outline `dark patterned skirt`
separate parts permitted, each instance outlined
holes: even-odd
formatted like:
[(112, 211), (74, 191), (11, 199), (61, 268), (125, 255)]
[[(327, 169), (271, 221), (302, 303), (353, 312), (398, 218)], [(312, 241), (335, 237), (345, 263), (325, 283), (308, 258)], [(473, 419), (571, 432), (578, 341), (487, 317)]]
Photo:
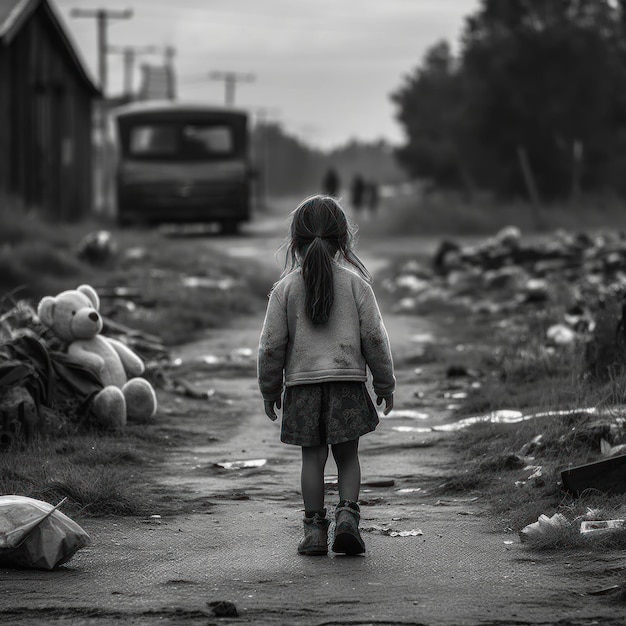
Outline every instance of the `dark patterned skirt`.
[(317, 384), (306, 384), (287, 387), (284, 394), (281, 439), (284, 443), (302, 446), (314, 446), (326, 444), (336, 444), (357, 439), (363, 435), (374, 430), (379, 422), (378, 414), (364, 382), (352, 381), (340, 382), (334, 381)]

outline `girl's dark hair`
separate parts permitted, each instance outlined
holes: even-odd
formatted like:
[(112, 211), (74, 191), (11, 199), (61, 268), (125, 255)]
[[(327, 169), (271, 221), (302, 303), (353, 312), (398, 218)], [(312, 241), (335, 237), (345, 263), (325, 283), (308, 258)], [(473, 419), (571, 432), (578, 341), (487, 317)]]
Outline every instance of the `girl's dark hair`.
[(356, 227), (351, 225), (336, 200), (329, 196), (315, 195), (304, 200), (293, 213), (285, 267), (285, 274), (300, 264), (305, 287), (305, 311), (314, 325), (319, 325), (328, 321), (334, 298), (332, 261), (338, 252), (345, 260), (356, 268), (366, 280), (371, 281), (371, 276), (360, 259), (352, 251)]

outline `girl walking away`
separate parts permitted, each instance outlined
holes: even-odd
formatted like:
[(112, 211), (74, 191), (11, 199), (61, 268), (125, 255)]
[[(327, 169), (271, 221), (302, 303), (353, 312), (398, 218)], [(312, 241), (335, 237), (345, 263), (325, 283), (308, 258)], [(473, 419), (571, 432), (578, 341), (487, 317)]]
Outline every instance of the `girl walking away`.
[(258, 378), (267, 416), (272, 420), (277, 420), (276, 408), (283, 409), (281, 442), (302, 447), (301, 488), (305, 511), (304, 535), (297, 552), (306, 555), (327, 555), (329, 522), (324, 505), (324, 471), (330, 447), (338, 469), (339, 502), (335, 510), (334, 553), (361, 554), (366, 549), (359, 532), (360, 511), (358, 503), (361, 475), (358, 453), (359, 437), (376, 429), (379, 418), (366, 387), (367, 366), (371, 372), (378, 406), (384, 404), (384, 415), (392, 411), (395, 380), (388, 337), (370, 281), (370, 274), (352, 250), (354, 233), (337, 201), (331, 197), (317, 195), (304, 200), (293, 213), (283, 277), (272, 288), (260, 340), (258, 356)]

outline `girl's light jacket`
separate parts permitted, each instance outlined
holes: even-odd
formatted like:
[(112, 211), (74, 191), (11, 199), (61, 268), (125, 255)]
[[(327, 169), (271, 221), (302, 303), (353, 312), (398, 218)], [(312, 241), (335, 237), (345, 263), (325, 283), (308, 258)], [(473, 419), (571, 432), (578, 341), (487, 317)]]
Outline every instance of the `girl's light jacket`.
[(270, 296), (258, 349), (258, 379), (261, 392), (265, 400), (278, 400), (285, 386), (289, 386), (334, 381), (367, 381), (366, 366), (371, 370), (375, 395), (383, 397), (390, 395), (395, 391), (395, 380), (389, 340), (374, 293), (370, 285), (354, 271), (335, 263), (333, 267), (334, 287), (334, 299), (328, 322), (314, 327), (305, 310), (305, 288), (300, 269), (293, 271), (276, 283)]

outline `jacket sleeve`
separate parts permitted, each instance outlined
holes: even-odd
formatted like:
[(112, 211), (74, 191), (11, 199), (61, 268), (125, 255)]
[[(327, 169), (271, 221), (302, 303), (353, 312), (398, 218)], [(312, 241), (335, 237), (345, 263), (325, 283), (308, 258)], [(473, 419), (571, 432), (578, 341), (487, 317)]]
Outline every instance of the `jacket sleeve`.
[(358, 305), (360, 321), (361, 348), (367, 364), (372, 374), (374, 391), (378, 397), (390, 396), (395, 390), (396, 383), (389, 339), (374, 293), (370, 285), (366, 284)]
[(283, 387), (283, 378), (288, 338), (288, 332), (286, 308), (275, 288), (270, 295), (268, 305), (259, 343), (257, 368), (259, 387), (264, 400), (279, 400)]

